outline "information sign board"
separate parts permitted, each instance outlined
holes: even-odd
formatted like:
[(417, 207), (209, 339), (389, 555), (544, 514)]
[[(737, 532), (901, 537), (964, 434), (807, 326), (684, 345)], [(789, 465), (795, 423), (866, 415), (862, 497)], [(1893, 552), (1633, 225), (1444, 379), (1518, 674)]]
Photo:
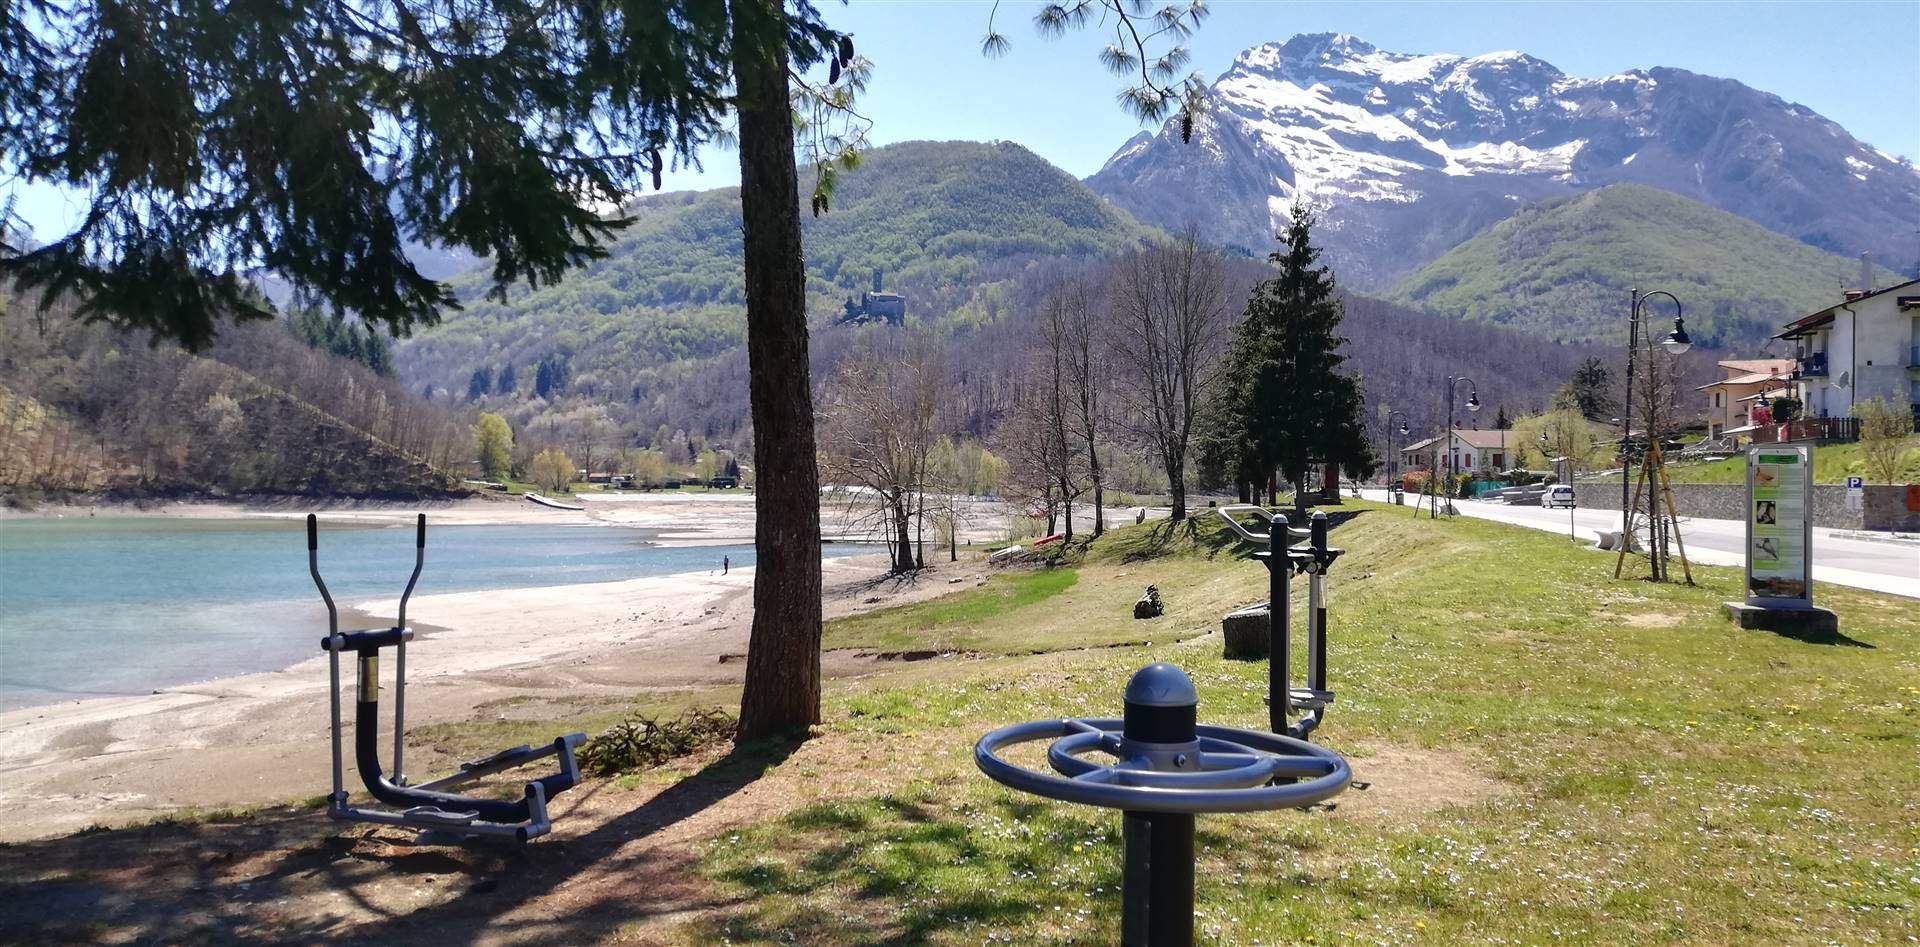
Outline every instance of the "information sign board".
[(1807, 445), (1750, 446), (1747, 455), (1747, 545), (1746, 568), (1748, 604), (1770, 608), (1803, 608), (1811, 606), (1810, 503), (1812, 491), (1812, 459)]

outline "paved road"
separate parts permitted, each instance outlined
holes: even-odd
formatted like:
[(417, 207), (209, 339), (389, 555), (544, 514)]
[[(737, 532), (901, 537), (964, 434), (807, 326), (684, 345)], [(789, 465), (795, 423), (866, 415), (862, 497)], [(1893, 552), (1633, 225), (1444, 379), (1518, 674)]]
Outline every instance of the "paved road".
[[(1920, 543), (1857, 539), (1839, 530), (1813, 528), (1814, 580), (1916, 598), (1920, 598)], [(1741, 566), (1745, 539), (1744, 524), (1739, 521), (1683, 517), (1681, 534), (1691, 561), (1712, 565)], [(1455, 502), (1457, 509), (1465, 515), (1566, 534), (1570, 523), (1569, 510), (1465, 500)], [(1592, 542), (1598, 530), (1618, 530), (1621, 516), (1616, 510), (1574, 510), (1571, 519), (1576, 537)], [(1365, 498), (1386, 502), (1389, 496), (1385, 490), (1362, 490)]]

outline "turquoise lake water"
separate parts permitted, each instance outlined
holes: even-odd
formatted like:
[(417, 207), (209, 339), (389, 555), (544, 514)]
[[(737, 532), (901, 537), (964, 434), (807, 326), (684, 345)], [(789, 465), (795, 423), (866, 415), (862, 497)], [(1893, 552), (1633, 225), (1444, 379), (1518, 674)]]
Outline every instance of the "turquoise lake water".
[[(148, 693), (156, 688), (285, 667), (314, 654), (325, 631), (325, 610), (308, 576), (303, 521), (69, 517), (58, 519), (0, 521), (0, 710), (92, 696)], [(482, 589), (591, 583), (714, 569), (726, 555), (737, 568), (754, 564), (752, 546), (673, 547), (651, 544), (649, 531), (613, 527), (524, 525), (435, 527), (430, 524), (426, 561), (415, 595)], [(323, 518), (320, 548), (322, 574), (339, 605), (398, 597), (413, 564), (413, 528), (325, 524)], [(828, 546), (827, 556), (872, 552), (870, 547)], [(432, 625), (433, 617), (414, 608), (411, 618)]]

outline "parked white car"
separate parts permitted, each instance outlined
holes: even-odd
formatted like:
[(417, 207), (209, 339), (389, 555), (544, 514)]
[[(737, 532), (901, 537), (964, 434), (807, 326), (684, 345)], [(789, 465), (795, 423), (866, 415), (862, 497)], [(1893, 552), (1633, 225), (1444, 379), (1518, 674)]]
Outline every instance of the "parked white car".
[(1548, 488), (1541, 498), (1541, 505), (1546, 508), (1573, 508), (1575, 504), (1575, 492), (1573, 486), (1565, 484), (1557, 484)]

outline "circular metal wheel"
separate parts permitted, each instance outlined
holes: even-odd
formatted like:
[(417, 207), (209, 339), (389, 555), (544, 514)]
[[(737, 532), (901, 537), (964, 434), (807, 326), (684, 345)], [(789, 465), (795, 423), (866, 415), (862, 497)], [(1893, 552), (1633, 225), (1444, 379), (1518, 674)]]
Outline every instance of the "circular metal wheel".
[[(986, 734), (975, 746), (975, 763), (984, 774), (1009, 787), (1051, 799), (1137, 812), (1198, 813), (1250, 812), (1302, 807), (1325, 800), (1345, 790), (1351, 779), (1350, 767), (1340, 755), (1307, 741), (1255, 731), (1208, 725), (1196, 725), (1197, 741), (1184, 745), (1149, 744), (1124, 740), (1120, 718), (1038, 720), (1002, 728)], [(1000, 751), (1016, 744), (1051, 739), (1047, 760), (1059, 775), (1027, 769), (1000, 758)], [(1116, 762), (1102, 765), (1081, 757), (1100, 750), (1113, 756)]]

